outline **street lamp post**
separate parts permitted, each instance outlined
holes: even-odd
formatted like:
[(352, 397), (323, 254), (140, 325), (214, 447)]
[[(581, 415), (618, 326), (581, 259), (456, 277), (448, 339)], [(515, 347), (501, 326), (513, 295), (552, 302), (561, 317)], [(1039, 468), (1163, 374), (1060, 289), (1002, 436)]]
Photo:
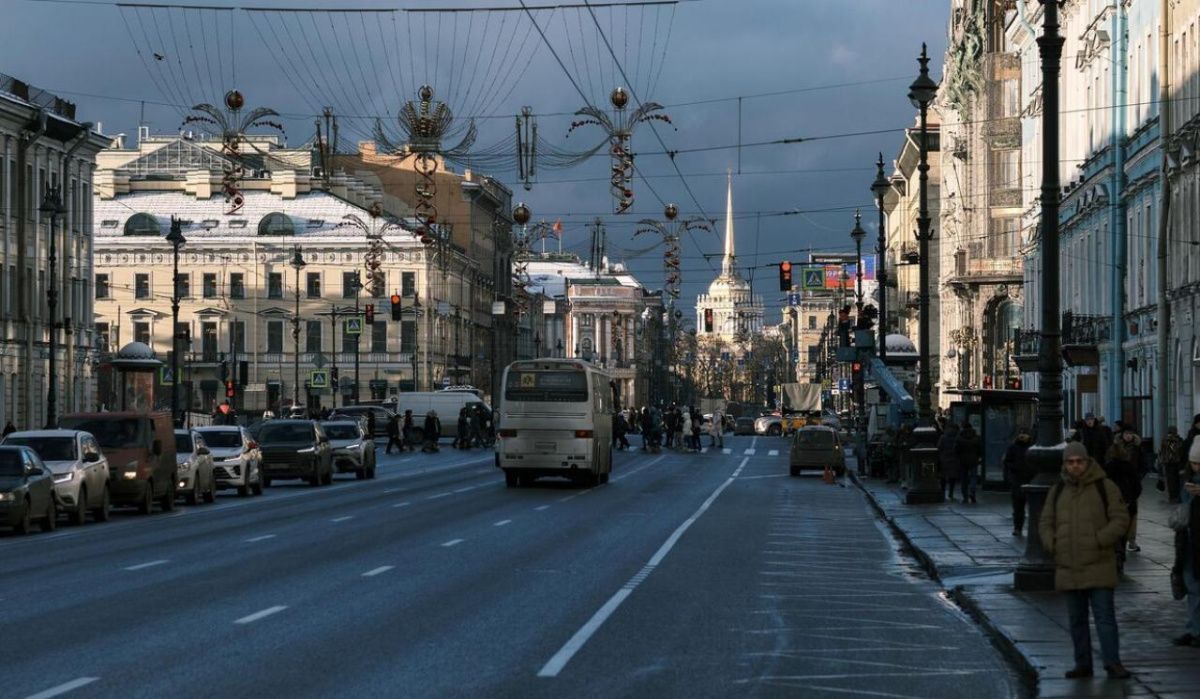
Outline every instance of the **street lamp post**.
[(179, 253), (181, 246), (185, 244), (186, 240), (182, 233), (182, 222), (172, 215), (170, 230), (165, 240), (172, 245), (173, 266), (171, 306), (172, 313), (171, 392), (171, 411), (173, 423), (177, 426), (182, 424), (179, 413), (178, 387), (180, 382), (179, 363), (180, 346), (179, 317), (179, 309), (181, 300), (179, 278)]
[(910, 86), (909, 97), (911, 102), (919, 111), (919, 206), (917, 239), (919, 248), (919, 364), (917, 405), (918, 424), (914, 432), (914, 445), (909, 462), (911, 471), (906, 499), (908, 504), (939, 503), (945, 500), (937, 473), (937, 432), (932, 420), (930, 330), (930, 259), (929, 244), (933, 237), (928, 204), (928, 110), (936, 95), (938, 85), (929, 77), (927, 48), (923, 43), (919, 61), (920, 68), (918, 77)]
[(879, 220), (878, 226), (876, 276), (879, 290), (878, 345), (877, 352), (881, 360), (886, 360), (887, 314), (886, 238), (884, 199), (891, 186), (884, 173), (884, 162), (881, 152), (877, 163), (877, 176), (870, 189), (876, 198)]
[(856, 305), (857, 313), (860, 317), (863, 311), (863, 268), (862, 243), (865, 238), (866, 233), (861, 226), (861, 216), (860, 212), (856, 210), (855, 217), (855, 225), (850, 234), (856, 246)]
[(48, 281), (47, 301), (49, 334), (49, 356), (46, 411), (46, 429), (57, 429), (57, 307), (58, 293), (56, 275), (57, 232), (56, 228), (57, 220), (65, 211), (58, 187), (48, 187), (45, 192), (43, 201), (39, 208), (40, 213), (49, 216)]
[(367, 330), (360, 314), (360, 294), (362, 287), (360, 273), (356, 269), (354, 279), (355, 301), (354, 316), (359, 323), (360, 333), (357, 335), (355, 343), (354, 366), (354, 384), (353, 405), (358, 405), (360, 396), (360, 361), (361, 343), (363, 335)]
[[(1052, 590), (1055, 567), (1040, 538), (1038, 524), (1047, 493), (1058, 478), (1062, 463), (1063, 411), (1060, 309), (1059, 238), (1059, 175), (1057, 167), (1042, 167), (1040, 229), (1040, 257), (1042, 264), (1040, 297), (1041, 323), (1038, 363), (1039, 385), (1036, 440), (1026, 458), (1037, 467), (1035, 479), (1023, 488), (1028, 495), (1029, 527), (1024, 555), (1014, 574), (1014, 586), (1021, 590)], [(1058, 1), (1044, 1), (1043, 36), (1038, 39), (1042, 63), (1043, 96), (1042, 163), (1059, 163), (1059, 84), (1060, 62), (1064, 38), (1059, 34)]]
[(300, 271), (306, 266), (300, 246), (295, 246), (291, 265), (295, 270), (295, 287), (294, 291), (295, 305), (294, 314), (292, 320), (292, 333), (294, 345), (293, 410), (299, 403), (300, 371), (299, 367), (300, 341)]

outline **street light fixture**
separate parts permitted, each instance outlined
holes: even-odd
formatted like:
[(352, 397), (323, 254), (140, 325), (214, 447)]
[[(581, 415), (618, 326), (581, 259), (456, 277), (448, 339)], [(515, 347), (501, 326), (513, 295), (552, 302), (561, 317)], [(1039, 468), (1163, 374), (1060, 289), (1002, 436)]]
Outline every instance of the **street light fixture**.
[(856, 210), (855, 217), (855, 225), (850, 234), (856, 246), (856, 306), (858, 315), (861, 316), (863, 309), (863, 270), (862, 243), (865, 238), (866, 234), (865, 230), (861, 227), (861, 216), (860, 212)]
[(877, 164), (877, 176), (871, 186), (871, 191), (875, 195), (878, 210), (879, 224), (877, 243), (876, 277), (879, 288), (878, 355), (881, 360), (886, 360), (887, 287), (886, 264), (886, 233), (884, 203), (884, 199), (890, 188), (890, 184), (884, 173), (884, 160), (881, 152)]
[(300, 351), (300, 272), (306, 266), (300, 246), (295, 246), (291, 265), (295, 270), (295, 286), (294, 290), (295, 306), (292, 322), (292, 333), (294, 345), (293, 409), (299, 404), (299, 394), (300, 378), (299, 361)]
[(56, 314), (58, 294), (56, 276), (56, 268), (57, 234), (56, 229), (57, 219), (66, 212), (62, 202), (59, 188), (55, 186), (46, 189), (42, 203), (38, 209), (41, 214), (49, 217), (49, 242), (48, 257), (49, 273), (47, 298), (49, 335), (49, 343), (48, 390), (46, 408), (46, 429), (57, 428), (57, 324)]
[(171, 411), (173, 423), (179, 427), (182, 423), (179, 412), (178, 387), (180, 382), (179, 361), (181, 335), (179, 331), (179, 309), (181, 299), (179, 277), (179, 256), (180, 248), (187, 242), (182, 233), (182, 222), (172, 215), (170, 230), (165, 240), (172, 246), (173, 272), (173, 283), (171, 300), (172, 318), (172, 338), (171, 371), (172, 378), (171, 393)]

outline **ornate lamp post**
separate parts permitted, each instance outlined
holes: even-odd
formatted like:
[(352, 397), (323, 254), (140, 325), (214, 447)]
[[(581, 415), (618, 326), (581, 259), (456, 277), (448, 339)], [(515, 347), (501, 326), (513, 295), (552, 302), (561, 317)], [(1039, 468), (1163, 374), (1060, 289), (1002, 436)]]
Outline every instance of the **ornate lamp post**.
[[(632, 206), (634, 194), (631, 185), (634, 172), (634, 155), (630, 148), (633, 132), (638, 124), (656, 120), (671, 124), (671, 118), (661, 112), (663, 105), (653, 102), (644, 102), (629, 115), (625, 111), (630, 95), (621, 87), (616, 87), (610, 94), (610, 102), (614, 108), (612, 116), (599, 108), (590, 105), (579, 110), (575, 114), (586, 118), (572, 122), (567, 133), (568, 137), (575, 129), (585, 125), (599, 126), (605, 133), (612, 160), (610, 186), (615, 202), (615, 214), (625, 213)], [(590, 152), (597, 152), (601, 146), (597, 147)]]
[(712, 230), (707, 220), (699, 216), (688, 216), (676, 221), (679, 211), (675, 204), (669, 202), (664, 208), (665, 221), (646, 219), (639, 221), (639, 226), (635, 231), (635, 236), (644, 233), (656, 233), (662, 236), (665, 244), (664, 259), (665, 291), (672, 301), (679, 298), (681, 278), (680, 263), (680, 248), (679, 241), (684, 232), (691, 230)]
[(187, 242), (182, 233), (182, 222), (178, 219), (172, 216), (170, 230), (165, 240), (172, 245), (173, 273), (173, 281), (171, 301), (172, 317), (172, 334), (171, 373), (172, 377), (171, 396), (171, 409), (173, 423), (178, 426), (182, 424), (179, 413), (178, 387), (180, 382), (179, 364), (180, 344), (181, 335), (179, 331), (179, 310), (181, 297), (179, 279), (179, 250)]
[(863, 309), (863, 268), (862, 243), (867, 233), (861, 228), (861, 216), (860, 212), (856, 210), (855, 217), (855, 225), (850, 234), (856, 246), (856, 304), (857, 314), (861, 316)]
[(877, 176), (871, 187), (871, 191), (875, 195), (878, 210), (879, 222), (877, 241), (877, 252), (876, 275), (879, 291), (878, 345), (877, 352), (881, 360), (886, 360), (887, 314), (886, 238), (884, 199), (890, 188), (890, 184), (884, 173), (884, 160), (881, 152), (877, 164)]
[[(1028, 461), (1037, 466), (1037, 473), (1032, 482), (1024, 487), (1028, 500), (1030, 522), (1026, 551), (1014, 574), (1014, 586), (1021, 590), (1047, 590), (1053, 587), (1054, 562), (1046, 553), (1040, 538), (1037, 526), (1048, 491), (1056, 481), (1062, 465), (1063, 411), (1060, 310), (1059, 175), (1056, 167), (1042, 167), (1040, 253), (1042, 269), (1040, 296), (1041, 323), (1038, 362), (1039, 386), (1036, 441), (1027, 454)], [(1043, 96), (1042, 163), (1059, 162), (1059, 87), (1060, 61), (1064, 39), (1059, 33), (1059, 3), (1043, 1), (1044, 13), (1043, 36), (1038, 39), (1042, 61)]]
[(919, 365), (917, 407), (918, 411), (918, 425), (914, 433), (914, 447), (909, 461), (912, 469), (906, 500), (908, 504), (939, 503), (944, 501), (940, 481), (935, 477), (937, 472), (936, 429), (933, 424), (931, 399), (930, 308), (930, 260), (929, 244), (933, 236), (928, 205), (928, 110), (936, 95), (938, 85), (929, 77), (927, 48), (923, 43), (919, 59), (920, 69), (918, 77), (910, 86), (909, 97), (911, 102), (919, 111), (919, 208), (917, 237), (919, 248)]
[(58, 187), (48, 187), (45, 192), (43, 201), (39, 208), (41, 215), (50, 217), (48, 227), (49, 235), (48, 262), (49, 267), (47, 301), (49, 333), (49, 344), (48, 389), (46, 407), (46, 429), (57, 428), (57, 311), (58, 292), (56, 274), (57, 233), (56, 228), (58, 218), (65, 212)]
[(300, 341), (300, 272), (306, 266), (300, 246), (295, 246), (291, 265), (295, 271), (295, 286), (294, 290), (295, 306), (292, 322), (292, 333), (294, 344), (294, 357), (293, 398), (293, 408), (299, 404), (300, 370), (299, 371)]

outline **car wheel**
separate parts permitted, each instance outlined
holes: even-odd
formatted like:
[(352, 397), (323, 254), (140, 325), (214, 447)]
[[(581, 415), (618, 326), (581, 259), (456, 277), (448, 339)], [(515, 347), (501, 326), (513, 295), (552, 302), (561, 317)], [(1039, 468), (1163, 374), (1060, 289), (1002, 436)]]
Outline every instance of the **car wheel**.
[(69, 514), (69, 520), (72, 525), (78, 526), (84, 524), (86, 520), (87, 508), (87, 495), (86, 488), (81, 487), (77, 500), (76, 506), (73, 511)]
[(52, 532), (56, 530), (58, 517), (58, 509), (56, 501), (52, 493), (42, 526), (43, 532)]
[(111, 500), (107, 486), (103, 488), (101, 499), (101, 504), (93, 510), (93, 517), (98, 522), (105, 522), (109, 520), (111, 516)]
[(256, 477), (251, 487), (253, 495), (258, 496), (262, 496), (264, 486), (262, 473), (261, 471), (261, 467), (256, 467), (255, 470)]
[(600, 474), (599, 479), (599, 484), (608, 484), (610, 475), (608, 472)]
[(504, 470), (505, 484), (507, 488), (516, 488), (520, 486), (520, 481), (519, 476), (516, 471), (510, 469), (508, 470)]
[(322, 479), (322, 485), (332, 485), (333, 481), (333, 467), (331, 462), (328, 468)]
[(16, 523), (13, 528), (15, 533), (22, 535), (28, 535), (31, 529), (31, 504), (27, 498), (24, 503), (22, 514)]
[(310, 485), (315, 487), (321, 485), (323, 480), (319, 464), (314, 464), (313, 472), (311, 476), (307, 479)]
[(355, 474), (356, 480), (365, 480), (367, 476), (366, 468), (360, 468), (355, 470)]
[(200, 502), (201, 498), (198, 473), (190, 491), (185, 495), (185, 500), (188, 505), (196, 505)]
[(144, 495), (141, 501), (138, 505), (138, 510), (139, 514), (148, 515), (153, 511), (153, 481), (147, 481), (145, 485)]
[(800, 469), (795, 466), (791, 466), (789, 470), (790, 476), (795, 477), (800, 475)]
[(368, 469), (367, 474), (367, 479), (375, 479), (376, 475), (376, 468), (373, 463), (372, 466)]
[(166, 493), (162, 497), (160, 501), (160, 506), (163, 512), (172, 512), (175, 508), (175, 502), (177, 494), (174, 478), (169, 482)]
[(271, 479), (268, 476), (264, 475), (261, 478), (262, 485), (264, 489), (269, 488), (272, 483)]

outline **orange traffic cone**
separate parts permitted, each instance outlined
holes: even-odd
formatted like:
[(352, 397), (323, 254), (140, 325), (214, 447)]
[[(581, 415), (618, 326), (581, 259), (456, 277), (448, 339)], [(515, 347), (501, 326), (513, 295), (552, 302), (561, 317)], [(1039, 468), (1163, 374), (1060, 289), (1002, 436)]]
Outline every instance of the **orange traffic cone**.
[(833, 469), (829, 465), (825, 465), (823, 473), (823, 482), (827, 484), (835, 484), (835, 475)]

